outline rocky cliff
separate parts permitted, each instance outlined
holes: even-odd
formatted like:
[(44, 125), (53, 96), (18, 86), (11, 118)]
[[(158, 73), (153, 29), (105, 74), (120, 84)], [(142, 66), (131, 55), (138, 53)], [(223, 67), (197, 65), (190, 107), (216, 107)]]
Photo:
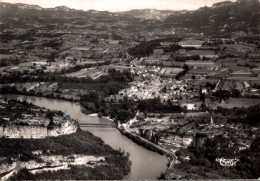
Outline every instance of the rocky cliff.
[(55, 126), (50, 129), (49, 128), (44, 126), (24, 125), (1, 125), (0, 128), (0, 137), (13, 138), (35, 139), (40, 139), (44, 138), (48, 136), (53, 136), (55, 137), (61, 135), (65, 135), (77, 132), (78, 126), (77, 122), (69, 118), (65, 118), (67, 119), (60, 118), (60, 125)]
[(9, 173), (2, 177), (0, 176), (1, 180), (6, 180), (10, 177), (15, 174), (21, 169), (29, 169), (32, 174), (39, 173), (46, 171), (70, 170), (70, 165), (77, 165), (75, 166), (83, 165), (87, 167), (91, 167), (93, 168), (99, 165), (103, 165), (106, 164), (105, 159), (105, 157), (99, 156), (83, 155), (79, 155), (73, 154), (75, 155), (66, 156), (58, 155), (44, 156), (40, 156), (41, 161), (43, 162), (38, 162), (34, 160), (33, 160), (26, 162), (22, 162), (18, 160), (12, 160), (14, 161), (10, 164), (6, 163), (7, 164), (0, 164), (0, 175), (5, 173)]
[(75, 133), (79, 127), (78, 122), (70, 118), (70, 116), (66, 116), (64, 117), (62, 112), (56, 111), (51, 111), (25, 102), (21, 102), (16, 100), (4, 100), (0, 98), (0, 137), (11, 138), (37, 139), (41, 139), (49, 136), (53, 136), (55, 137), (61, 135), (65, 135)]

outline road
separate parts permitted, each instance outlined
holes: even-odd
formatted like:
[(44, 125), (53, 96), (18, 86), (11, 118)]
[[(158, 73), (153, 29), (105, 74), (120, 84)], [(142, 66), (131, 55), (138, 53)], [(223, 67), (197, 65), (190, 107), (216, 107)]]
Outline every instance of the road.
[(138, 135), (130, 133), (133, 135), (141, 139), (142, 141), (152, 145), (158, 149), (164, 152), (166, 156), (170, 158), (170, 167), (169, 165), (168, 169), (172, 167), (173, 165), (177, 163), (177, 156), (169, 150), (166, 149), (160, 146), (153, 143), (142, 137)]
[(148, 143), (148, 144), (152, 145), (158, 149), (164, 152), (164, 153), (170, 160), (170, 164), (168, 168), (169, 170), (174, 164), (178, 163), (178, 160), (176, 155), (169, 150), (166, 150), (168, 149), (162, 147), (159, 145), (155, 144), (140, 136), (136, 134), (134, 134), (130, 132), (128, 126), (130, 125), (125, 125), (124, 127), (126, 132), (128, 132), (128, 133), (133, 135), (133, 136), (137, 137), (144, 142)]

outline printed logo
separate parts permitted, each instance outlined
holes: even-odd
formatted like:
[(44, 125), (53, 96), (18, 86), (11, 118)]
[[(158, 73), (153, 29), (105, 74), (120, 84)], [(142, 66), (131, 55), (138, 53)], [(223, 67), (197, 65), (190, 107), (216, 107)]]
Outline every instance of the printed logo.
[(216, 161), (220, 163), (221, 166), (229, 167), (234, 166), (236, 166), (236, 163), (240, 160), (235, 158), (236, 159), (226, 159), (222, 157), (223, 158), (218, 159), (220, 158), (217, 158)]

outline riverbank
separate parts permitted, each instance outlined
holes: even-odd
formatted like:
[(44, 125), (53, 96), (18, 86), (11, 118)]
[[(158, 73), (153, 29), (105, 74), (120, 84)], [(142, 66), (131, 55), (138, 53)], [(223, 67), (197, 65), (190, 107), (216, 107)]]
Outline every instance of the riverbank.
[(164, 174), (165, 178), (167, 178), (167, 174), (168, 170), (172, 168), (174, 164), (178, 163), (178, 159), (176, 155), (168, 150), (147, 140), (143, 138), (138, 135), (133, 134), (127, 131), (122, 127), (117, 127), (121, 134), (127, 137), (137, 144), (151, 151), (157, 152), (157, 153), (162, 155), (166, 155), (169, 161), (167, 165), (167, 169)]
[(15, 92), (10, 92), (4, 93), (6, 92), (0, 92), (0, 94), (6, 95), (8, 94), (21, 95), (30, 96), (41, 97), (54, 99), (63, 100), (74, 102), (79, 102), (79, 99), (73, 98), (68, 98), (60, 96), (62, 94), (46, 94), (34, 92), (35, 93), (31, 92), (24, 92), (16, 90)]
[[(115, 120), (114, 120), (107, 116), (103, 116), (100, 118), (104, 118), (112, 122), (116, 123)], [(98, 113), (94, 113), (90, 114), (86, 114), (89, 116), (94, 117), (99, 117)]]
[[(155, 144), (144, 138), (138, 135), (132, 133), (126, 130), (125, 127), (119, 124), (116, 127), (122, 135), (123, 135), (132, 140), (132, 141), (148, 150), (155, 152), (161, 155), (165, 155), (166, 156), (168, 160), (167, 169), (163, 174), (163, 178), (167, 178), (170, 179), (168, 172), (173, 166), (175, 164), (179, 163), (178, 160), (177, 156), (174, 153), (167, 149)], [(107, 118), (110, 120), (114, 122), (116, 122), (116, 121), (110, 118)], [(166, 176), (168, 175), (169, 177)]]

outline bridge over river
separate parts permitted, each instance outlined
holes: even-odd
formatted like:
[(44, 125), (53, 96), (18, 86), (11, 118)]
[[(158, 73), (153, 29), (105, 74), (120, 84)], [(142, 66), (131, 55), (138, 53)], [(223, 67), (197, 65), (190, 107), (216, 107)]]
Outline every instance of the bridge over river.
[(95, 127), (110, 128), (114, 128), (117, 126), (114, 124), (102, 124), (88, 123), (80, 123), (80, 127)]

